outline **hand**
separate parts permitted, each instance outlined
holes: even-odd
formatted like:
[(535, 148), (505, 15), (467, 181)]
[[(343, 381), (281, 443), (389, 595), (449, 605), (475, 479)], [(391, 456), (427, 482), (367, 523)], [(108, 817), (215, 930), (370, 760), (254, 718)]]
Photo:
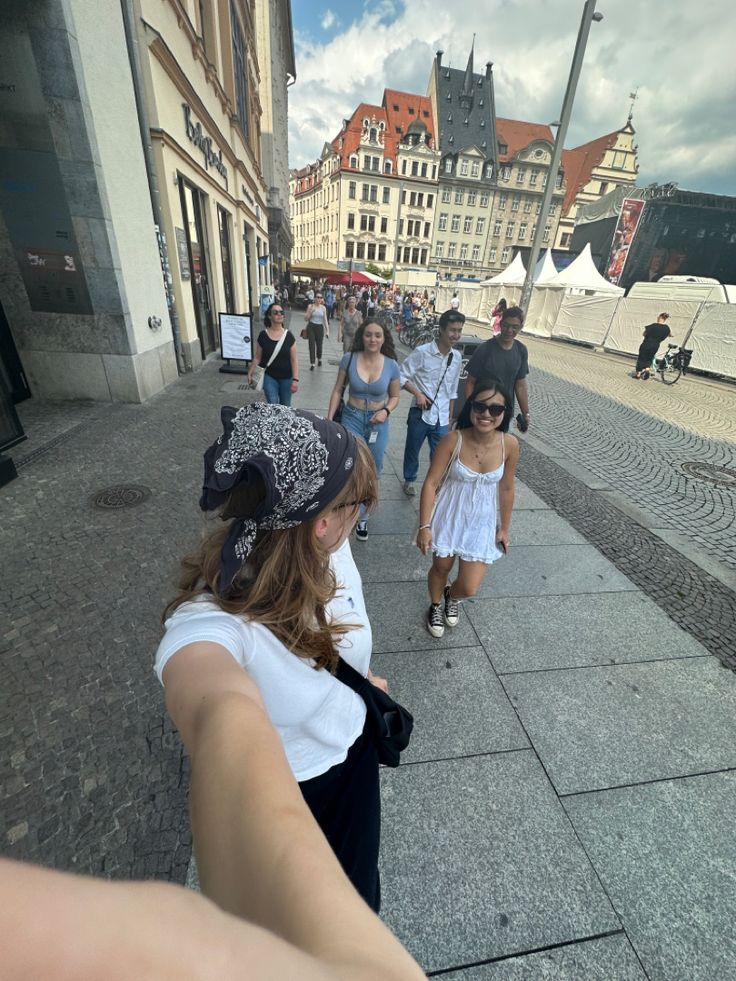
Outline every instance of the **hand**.
[(389, 415), (384, 408), (378, 410), (373, 415), (370, 420), (371, 424), (381, 424), (388, 421)]
[(389, 693), (388, 683), (386, 679), (382, 677), (373, 674), (373, 673), (369, 668), (367, 675), (367, 680), (372, 684), (387, 694)]
[(423, 411), (430, 407), (430, 400), (423, 392), (419, 392), (416, 397), (416, 402), (418, 407)]
[(296, 393), (298, 389), (298, 380), (293, 380), (291, 384), (291, 390), (292, 394)]
[(419, 548), (423, 555), (427, 555), (432, 545), (432, 533), (430, 528), (423, 528), (418, 531), (416, 541), (417, 547)]
[(508, 532), (502, 529), (498, 529), (496, 536), (496, 542), (505, 555), (508, 554), (509, 544), (509, 537)]

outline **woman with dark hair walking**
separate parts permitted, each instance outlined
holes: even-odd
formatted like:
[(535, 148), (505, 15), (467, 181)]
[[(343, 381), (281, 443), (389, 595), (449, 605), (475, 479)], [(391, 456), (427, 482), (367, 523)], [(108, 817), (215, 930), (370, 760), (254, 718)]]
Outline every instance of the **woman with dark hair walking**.
[[(222, 408), (223, 434), (205, 453), (204, 484), (199, 506), (222, 519), (193, 552), (182, 560), (178, 594), (165, 610), (165, 634), (156, 654), (155, 669), (166, 689), (166, 703), (177, 729), (190, 734), (193, 781), (201, 789), (208, 776), (200, 770), (197, 737), (217, 739), (236, 708), (243, 689), (243, 672), (256, 683), (268, 715), (281, 738), (289, 765), (315, 818), (356, 889), (376, 912), (379, 905), (378, 855), (380, 831), (380, 806), (377, 751), (363, 699), (334, 675), (341, 658), (371, 682), (387, 691), (386, 682), (370, 673), (372, 642), (360, 578), (347, 541), (362, 507), (370, 510), (376, 502), (377, 484), (374, 463), (366, 446), (340, 425), (304, 411), (256, 401), (239, 409)], [(232, 793), (215, 802), (236, 820), (252, 789), (242, 784), (233, 765)], [(220, 728), (200, 725), (214, 713)], [(216, 848), (217, 842), (203, 842), (204, 847)]]
[[(369, 318), (357, 329), (351, 353), (344, 355), (340, 363), (336, 383), (330, 398), (327, 417), (333, 419), (347, 387), (348, 397), (342, 411), (341, 422), (351, 432), (365, 441), (373, 457), (378, 475), (382, 472), (384, 456), (389, 436), (389, 416), (399, 403), (401, 380), (392, 337), (378, 321)], [(368, 512), (361, 507), (360, 519), (356, 527), (356, 539), (363, 541), (368, 537)]]
[(323, 341), (325, 334), (329, 337), (328, 312), (324, 302), (324, 296), (323, 292), (317, 292), (314, 302), (310, 303), (305, 314), (307, 336), (309, 352), (310, 370), (314, 370), (316, 360), (319, 367), (322, 363)]
[(298, 360), (294, 336), (284, 325), (284, 308), (282, 303), (273, 303), (265, 310), (264, 323), (266, 329), (261, 331), (256, 342), (255, 353), (247, 373), (248, 383), (251, 385), (256, 366), (264, 369), (263, 390), (268, 403), (290, 406), (292, 395), (298, 390), (299, 378)]
[[(513, 412), (511, 398), (494, 379), (476, 383), (458, 418), (457, 429), (443, 438), (436, 450), (421, 491), (419, 527), (416, 542), (423, 554), (434, 553), (428, 577), (430, 604), (425, 623), (432, 637), (442, 638), (446, 626), (455, 627), (459, 619), (459, 601), (474, 596), (480, 587), (489, 565), (506, 554), (509, 546), (509, 531), (514, 499), (514, 480), (519, 454), (519, 441), (507, 432)], [(452, 584), (448, 581), (456, 559), (459, 570)]]

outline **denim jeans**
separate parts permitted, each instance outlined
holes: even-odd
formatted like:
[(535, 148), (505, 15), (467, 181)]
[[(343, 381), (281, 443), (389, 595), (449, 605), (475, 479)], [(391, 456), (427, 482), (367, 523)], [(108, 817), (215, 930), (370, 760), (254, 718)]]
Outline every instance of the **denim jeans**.
[[(389, 436), (389, 422), (370, 423), (370, 420), (377, 410), (363, 410), (346, 403), (343, 410), (342, 419), (342, 424), (348, 431), (361, 438), (366, 442), (373, 457), (378, 475), (382, 472), (384, 456)], [(365, 509), (361, 506), (360, 520), (365, 520)], [(374, 442), (370, 442), (371, 432), (376, 432), (376, 438)]]
[(291, 399), (292, 395), (291, 390), (292, 378), (282, 379), (275, 379), (266, 372), (264, 375), (263, 385), (263, 389), (266, 399), (269, 404), (281, 404), (287, 406), (291, 406)]
[(449, 426), (440, 424), (428, 425), (422, 418), (422, 411), (417, 407), (412, 407), (409, 412), (407, 423), (407, 432), (403, 462), (403, 476), (405, 482), (414, 482), (417, 478), (419, 462), (419, 454), (426, 438), (429, 443), (431, 461), (435, 450), (440, 441), (449, 431)]

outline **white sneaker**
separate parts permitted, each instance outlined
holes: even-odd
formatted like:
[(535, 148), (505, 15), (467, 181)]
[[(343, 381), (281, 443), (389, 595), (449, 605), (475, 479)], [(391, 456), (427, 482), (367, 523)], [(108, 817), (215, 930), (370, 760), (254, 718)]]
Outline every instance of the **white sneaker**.
[(405, 481), (403, 485), (403, 490), (406, 495), (410, 497), (415, 496), (416, 492), (415, 487), (413, 482)]
[(442, 604), (439, 603), (435, 604), (430, 604), (427, 615), (426, 622), (427, 629), (432, 636), (438, 639), (443, 637), (445, 632), (445, 627), (442, 609)]

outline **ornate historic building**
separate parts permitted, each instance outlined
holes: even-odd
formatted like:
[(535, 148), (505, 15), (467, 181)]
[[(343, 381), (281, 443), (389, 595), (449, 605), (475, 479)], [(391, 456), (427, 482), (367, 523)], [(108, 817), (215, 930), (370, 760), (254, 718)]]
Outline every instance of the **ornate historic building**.
[(480, 275), (485, 269), (485, 253), (489, 227), (489, 207), (496, 184), (499, 157), (496, 133), (492, 65), (487, 63), (483, 74), (474, 73), (472, 48), (464, 70), (442, 66), (442, 52), (438, 51), (432, 66), (429, 87), (435, 130), (439, 135), (440, 161), (438, 195), (432, 247), (432, 261), (442, 274)]
[(637, 146), (634, 142), (635, 132), (630, 114), (624, 127), (571, 150), (562, 150), (562, 161), (565, 177), (565, 194), (554, 247), (569, 249), (578, 209), (621, 186), (635, 184), (638, 171)]

